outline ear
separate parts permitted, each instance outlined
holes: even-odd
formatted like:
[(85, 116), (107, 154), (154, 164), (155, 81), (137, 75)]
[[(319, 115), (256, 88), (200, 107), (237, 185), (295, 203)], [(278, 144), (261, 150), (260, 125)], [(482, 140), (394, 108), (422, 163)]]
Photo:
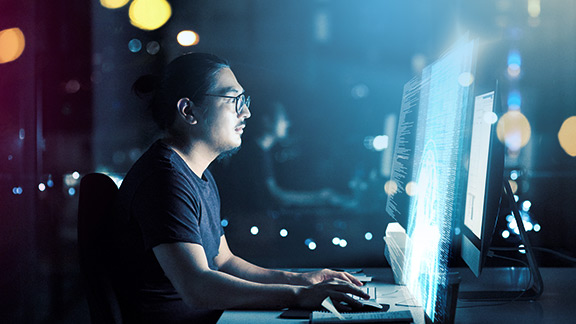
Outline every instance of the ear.
[(177, 105), (178, 111), (178, 115), (184, 119), (187, 122), (191, 124), (196, 124), (198, 121), (194, 115), (193, 113), (193, 109), (194, 103), (188, 98), (182, 98), (178, 101)]

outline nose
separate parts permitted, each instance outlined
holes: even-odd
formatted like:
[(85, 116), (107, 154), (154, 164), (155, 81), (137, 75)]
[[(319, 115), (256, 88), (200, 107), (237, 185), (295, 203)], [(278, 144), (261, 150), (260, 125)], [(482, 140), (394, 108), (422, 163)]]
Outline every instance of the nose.
[(245, 104), (243, 109), (239, 117), (244, 117), (242, 118), (247, 119), (251, 117), (251, 112), (248, 106), (248, 105)]

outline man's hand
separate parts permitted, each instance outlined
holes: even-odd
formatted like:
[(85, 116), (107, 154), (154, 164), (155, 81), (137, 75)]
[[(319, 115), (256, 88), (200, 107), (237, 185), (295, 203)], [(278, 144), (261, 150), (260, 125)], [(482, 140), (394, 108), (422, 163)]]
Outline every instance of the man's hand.
[(363, 306), (360, 302), (350, 295), (351, 294), (366, 299), (371, 297), (354, 284), (349, 281), (340, 279), (330, 279), (330, 280), (306, 287), (302, 287), (299, 291), (297, 298), (298, 306), (307, 309), (320, 309), (322, 301), (329, 296), (337, 310), (345, 312)]
[(297, 284), (302, 285), (313, 285), (324, 282), (334, 279), (338, 279), (347, 282), (351, 283), (357, 286), (363, 286), (362, 282), (357, 279), (352, 275), (348, 273), (344, 272), (336, 271), (328, 269), (324, 269), (319, 271), (309, 272), (299, 274), (299, 276)]

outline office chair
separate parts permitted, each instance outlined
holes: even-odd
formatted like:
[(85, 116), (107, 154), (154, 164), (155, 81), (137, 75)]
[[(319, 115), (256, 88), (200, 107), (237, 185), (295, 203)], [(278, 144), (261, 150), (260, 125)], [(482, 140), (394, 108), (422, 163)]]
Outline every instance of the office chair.
[(91, 323), (96, 324), (103, 323), (122, 324), (122, 317), (117, 297), (113, 287), (110, 272), (112, 247), (107, 239), (112, 235), (114, 201), (118, 191), (118, 187), (111, 178), (106, 175), (98, 173), (92, 173), (84, 176), (80, 182), (78, 216), (78, 238), (80, 270), (85, 287), (90, 313)]

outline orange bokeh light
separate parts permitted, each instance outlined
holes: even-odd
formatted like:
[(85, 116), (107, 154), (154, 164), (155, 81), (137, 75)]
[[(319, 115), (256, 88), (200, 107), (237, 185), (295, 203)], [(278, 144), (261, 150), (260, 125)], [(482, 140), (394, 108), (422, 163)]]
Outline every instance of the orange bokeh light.
[(11, 62), (19, 58), (23, 52), (25, 47), (25, 38), (23, 32), (18, 28), (11, 28), (0, 31), (0, 64), (5, 63)]

